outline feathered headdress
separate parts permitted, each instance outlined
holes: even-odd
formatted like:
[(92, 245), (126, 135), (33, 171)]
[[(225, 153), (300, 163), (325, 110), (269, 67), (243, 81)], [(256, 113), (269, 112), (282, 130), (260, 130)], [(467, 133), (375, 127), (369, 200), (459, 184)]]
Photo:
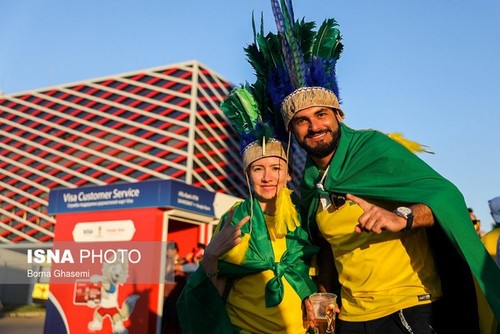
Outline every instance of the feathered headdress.
[(261, 31), (256, 34), (255, 23), (253, 24), (254, 34), (254, 42), (245, 49), (248, 60), (256, 72), (258, 83), (266, 88), (275, 109), (280, 110), (283, 118), (285, 129), (287, 129), (290, 120), (296, 112), (311, 106), (327, 106), (335, 109), (343, 116), (338, 98), (339, 94), (335, 67), (343, 48), (340, 32), (334, 19), (326, 19), (316, 32), (315, 22), (295, 21), (291, 0), (270, 0), (278, 32), (277, 34), (269, 33), (264, 36), (262, 18), (261, 22)]
[[(296, 21), (291, 0), (270, 0), (277, 28), (277, 34), (269, 33), (264, 36), (263, 27), (263, 21), (261, 17), (261, 30), (257, 34), (253, 19), (254, 42), (245, 49), (248, 60), (256, 72), (257, 80), (255, 85), (266, 87), (266, 91), (272, 101), (274, 110), (280, 110), (284, 124), (284, 130), (288, 130), (289, 123), (295, 113), (312, 106), (334, 108), (342, 118), (344, 114), (340, 107), (339, 90), (336, 75), (336, 64), (343, 50), (342, 37), (337, 23), (333, 18), (327, 19), (322, 23), (318, 30), (314, 30), (316, 26), (315, 22)], [(414, 153), (422, 152), (433, 153), (427, 150), (425, 146), (407, 139), (398, 133), (388, 135), (393, 139), (402, 144)]]
[(287, 157), (283, 146), (287, 143), (281, 138), (279, 138), (274, 119), (275, 114), (268, 108), (266, 96), (258, 93), (257, 87), (246, 84), (246, 85), (235, 88), (221, 104), (221, 109), (228, 118), (233, 127), (239, 136), (240, 142), (240, 153), (243, 158), (245, 172), (251, 163), (260, 158), (267, 156), (277, 156), (287, 161)]

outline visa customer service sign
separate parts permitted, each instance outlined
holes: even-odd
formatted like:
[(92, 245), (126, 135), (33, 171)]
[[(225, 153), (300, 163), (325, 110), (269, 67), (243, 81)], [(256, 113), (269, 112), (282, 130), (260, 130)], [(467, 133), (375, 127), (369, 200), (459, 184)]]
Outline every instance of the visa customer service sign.
[(157, 207), (169, 207), (181, 209), (210, 216), (215, 216), (214, 207), (215, 193), (204, 189), (195, 187), (176, 180), (154, 180), (134, 183), (125, 183), (75, 188), (70, 188), (54, 189), (50, 191), (48, 211), (49, 214), (123, 209)]

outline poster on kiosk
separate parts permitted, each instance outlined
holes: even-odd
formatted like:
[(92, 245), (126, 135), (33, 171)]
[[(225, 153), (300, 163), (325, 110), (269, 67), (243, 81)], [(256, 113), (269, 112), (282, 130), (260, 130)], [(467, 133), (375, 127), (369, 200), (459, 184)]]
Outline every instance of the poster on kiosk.
[(51, 263), (49, 297), (43, 334), (120, 333), (154, 334), (161, 332), (164, 294), (168, 213), (172, 208), (202, 215), (214, 220), (216, 194), (175, 180), (159, 180), (133, 183), (75, 188), (54, 189), (49, 194), (49, 213), (56, 216), (54, 247), (49, 250), (33, 251), (28, 254), (28, 261)]

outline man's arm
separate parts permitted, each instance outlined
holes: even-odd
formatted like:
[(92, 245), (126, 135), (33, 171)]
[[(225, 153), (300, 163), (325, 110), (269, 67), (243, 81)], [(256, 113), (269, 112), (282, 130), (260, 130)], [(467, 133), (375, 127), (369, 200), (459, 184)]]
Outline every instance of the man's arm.
[[(414, 218), (413, 224), (413, 228), (422, 227), (430, 227), (434, 225), (434, 217), (432, 211), (427, 205), (423, 204), (417, 204), (410, 206), (410, 208), (413, 212)], [(404, 223), (406, 224), (406, 220)]]

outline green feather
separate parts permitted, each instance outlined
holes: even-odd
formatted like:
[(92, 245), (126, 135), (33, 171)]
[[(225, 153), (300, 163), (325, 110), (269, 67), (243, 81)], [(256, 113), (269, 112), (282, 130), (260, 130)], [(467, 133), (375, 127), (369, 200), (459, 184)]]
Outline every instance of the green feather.
[(240, 136), (244, 133), (248, 133), (255, 129), (256, 125), (260, 120), (258, 104), (250, 92), (244, 87), (240, 87), (233, 90), (225, 100), (220, 105), (221, 109), (229, 119), (236, 131)]
[(333, 58), (338, 60), (342, 51), (343, 47), (341, 40), (342, 38), (339, 29), (337, 28), (338, 24), (334, 19), (325, 20), (319, 29), (315, 39), (312, 51), (312, 54), (320, 57), (324, 59), (328, 59)]
[(252, 94), (244, 88), (239, 88), (235, 92), (238, 97), (240, 101), (244, 111), (246, 114), (249, 124), (253, 128), (255, 128), (256, 123), (260, 120), (259, 109), (257, 104)]
[(279, 36), (273, 34), (269, 34), (266, 36), (267, 48), (267, 53), (266, 57), (270, 63), (269, 65), (275, 68), (282, 67), (285, 61), (282, 52), (280, 38)]
[(262, 53), (259, 50), (256, 44), (255, 43), (246, 47), (244, 50), (246, 54), (247, 60), (250, 64), (254, 70), (257, 77), (265, 77), (267, 73), (266, 64), (265, 60)]
[(299, 40), (301, 40), (301, 44), (302, 52), (304, 56), (304, 60), (307, 64), (310, 61), (313, 47), (316, 36), (316, 32), (314, 30), (315, 26), (315, 22), (305, 22), (303, 18), (300, 24), (298, 21), (295, 27), (296, 32), (299, 37)]

